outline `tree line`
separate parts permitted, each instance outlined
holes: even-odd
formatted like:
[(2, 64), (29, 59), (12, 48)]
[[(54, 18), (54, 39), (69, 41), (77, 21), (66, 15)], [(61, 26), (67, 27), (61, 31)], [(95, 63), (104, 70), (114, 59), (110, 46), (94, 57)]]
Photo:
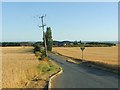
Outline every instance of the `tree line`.
[(53, 41), (53, 47), (81, 47), (79, 46), (84, 45), (86, 47), (108, 47), (115, 46), (117, 45), (113, 43), (103, 42), (82, 42), (81, 40), (79, 41)]
[[(53, 41), (49, 44), (51, 44), (51, 46), (56, 47), (64, 47), (62, 46), (67, 47), (77, 47), (81, 45), (82, 44), (84, 44), (84, 42), (76, 41)], [(4, 46), (34, 46), (34, 44), (41, 44), (39, 45), (43, 46), (43, 42), (2, 42), (1, 41), (0, 46), (6, 47)], [(101, 42), (86, 42), (85, 45), (87, 47), (106, 47), (115, 46), (116, 44), (115, 43)], [(53, 49), (51, 47), (48, 48)], [(48, 41), (47, 42), (48, 44)]]

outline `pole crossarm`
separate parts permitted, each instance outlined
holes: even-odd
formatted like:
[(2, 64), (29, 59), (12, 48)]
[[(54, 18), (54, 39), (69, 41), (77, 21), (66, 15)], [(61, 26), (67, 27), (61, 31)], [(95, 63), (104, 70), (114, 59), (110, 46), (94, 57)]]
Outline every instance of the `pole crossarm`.
[(41, 26), (38, 25), (39, 28), (46, 26), (46, 24), (45, 24)]

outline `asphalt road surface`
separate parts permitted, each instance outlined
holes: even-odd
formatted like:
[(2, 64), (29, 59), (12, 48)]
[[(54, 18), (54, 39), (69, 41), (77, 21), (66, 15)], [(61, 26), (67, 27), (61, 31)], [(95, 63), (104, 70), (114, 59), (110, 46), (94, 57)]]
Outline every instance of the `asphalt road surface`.
[(56, 54), (49, 53), (48, 56), (61, 67), (63, 68), (64, 72), (60, 75), (56, 77), (52, 80), (52, 88), (118, 88), (118, 75), (115, 74), (110, 72), (105, 71), (90, 67), (87, 67), (81, 64), (79, 65), (68, 62), (66, 62), (65, 58), (59, 55), (54, 55)]

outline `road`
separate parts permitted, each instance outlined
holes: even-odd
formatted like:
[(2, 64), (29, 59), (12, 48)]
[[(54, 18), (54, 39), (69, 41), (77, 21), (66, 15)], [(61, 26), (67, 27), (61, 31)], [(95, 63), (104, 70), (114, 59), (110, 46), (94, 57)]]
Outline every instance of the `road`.
[(69, 62), (66, 62), (65, 58), (59, 55), (54, 55), (56, 54), (49, 53), (48, 56), (61, 67), (63, 68), (64, 72), (60, 75), (53, 79), (52, 84), (52, 88), (118, 88), (118, 75), (115, 74), (110, 72), (105, 71), (90, 67), (87, 67), (81, 64), (81, 65), (74, 64)]

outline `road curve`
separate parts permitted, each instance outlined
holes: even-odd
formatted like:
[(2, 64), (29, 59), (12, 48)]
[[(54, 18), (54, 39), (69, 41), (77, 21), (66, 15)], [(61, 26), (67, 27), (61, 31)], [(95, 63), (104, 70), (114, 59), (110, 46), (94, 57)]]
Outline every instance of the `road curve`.
[(66, 62), (65, 58), (59, 55), (56, 55), (52, 53), (49, 53), (48, 56), (61, 67), (62, 67), (64, 71), (61, 75), (57, 76), (54, 80), (53, 78), (52, 84), (52, 88), (118, 88), (118, 75), (116, 75), (116, 74), (101, 70), (96, 69), (91, 67), (91, 68), (85, 66), (81, 64), (81, 65), (74, 64), (72, 63)]

